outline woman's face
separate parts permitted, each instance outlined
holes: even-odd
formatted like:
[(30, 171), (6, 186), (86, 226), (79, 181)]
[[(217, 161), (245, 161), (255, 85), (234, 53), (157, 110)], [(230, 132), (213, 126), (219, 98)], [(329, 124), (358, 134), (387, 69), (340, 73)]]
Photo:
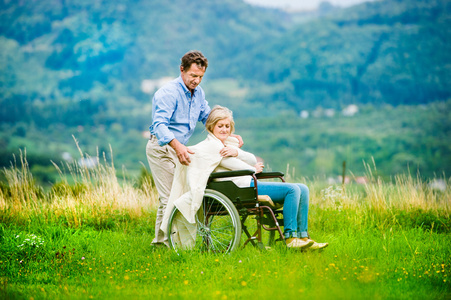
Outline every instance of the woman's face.
[(223, 142), (230, 136), (230, 127), (231, 127), (229, 118), (228, 118), (220, 120), (216, 123), (213, 129), (213, 133), (215, 137), (216, 137)]

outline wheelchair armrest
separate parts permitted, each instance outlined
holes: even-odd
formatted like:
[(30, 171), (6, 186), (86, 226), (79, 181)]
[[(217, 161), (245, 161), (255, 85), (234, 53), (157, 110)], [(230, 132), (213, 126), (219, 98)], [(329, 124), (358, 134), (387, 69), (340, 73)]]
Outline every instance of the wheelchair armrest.
[(272, 178), (279, 178), (284, 177), (284, 173), (280, 172), (260, 172), (262, 173), (257, 173), (256, 176), (257, 179)]
[(211, 174), (210, 175), (210, 179), (221, 178), (229, 177), (244, 176), (252, 176), (254, 173), (254, 171), (250, 170), (240, 170), (238, 171), (231, 171), (215, 172)]

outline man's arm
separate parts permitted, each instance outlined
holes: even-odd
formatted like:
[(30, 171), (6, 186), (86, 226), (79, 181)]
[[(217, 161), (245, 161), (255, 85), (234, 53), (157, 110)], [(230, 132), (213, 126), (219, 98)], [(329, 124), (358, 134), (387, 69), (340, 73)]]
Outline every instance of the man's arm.
[(194, 152), (174, 138), (169, 144), (176, 152), (178, 158), (181, 164), (185, 165), (189, 165), (190, 161), (191, 162), (189, 154), (194, 154)]
[(173, 91), (167, 90), (160, 90), (154, 95), (153, 102), (153, 123), (152, 121), (153, 133), (156, 135), (159, 145), (163, 146), (170, 143), (169, 142), (175, 138), (174, 134), (170, 131), (169, 126), (173, 114), (176, 108), (177, 104), (176, 95)]
[(229, 136), (235, 137), (237, 140), (238, 138), (239, 144), (240, 149), (242, 147), (244, 143), (242, 137), (240, 135), (232, 134)]

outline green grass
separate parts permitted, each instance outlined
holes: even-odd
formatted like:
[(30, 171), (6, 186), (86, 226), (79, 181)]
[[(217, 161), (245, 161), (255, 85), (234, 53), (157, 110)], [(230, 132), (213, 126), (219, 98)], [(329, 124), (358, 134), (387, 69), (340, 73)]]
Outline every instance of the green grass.
[[(330, 242), (330, 246), (321, 252), (297, 252), (288, 250), (280, 244), (269, 251), (260, 251), (249, 246), (226, 256), (188, 252), (178, 255), (172, 251), (153, 249), (149, 246), (153, 235), (153, 215), (149, 214), (133, 224), (127, 222), (117, 226), (114, 230), (97, 230), (90, 227), (75, 229), (55, 224), (42, 225), (36, 219), (25, 226), (10, 224), (1, 226), (0, 287), (0, 296), (13, 299), (72, 298), (154, 298), (222, 298), (261, 297), (266, 299), (275, 297), (289, 298), (296, 297), (357, 299), (361, 298), (446, 299), (451, 295), (449, 280), (451, 273), (451, 236), (418, 227), (405, 229), (399, 226), (377, 228), (371, 224), (355, 224), (352, 219), (360, 216), (348, 212), (340, 221), (342, 225), (337, 229), (324, 228), (317, 222), (312, 222), (312, 232), (317, 240)], [(44, 243), (39, 247), (28, 246), (18, 248), (27, 233), (34, 233)], [(330, 220), (335, 217), (331, 211), (314, 210), (313, 215), (321, 215), (322, 220)]]
[(394, 182), (387, 182), (371, 177), (371, 182), (365, 186), (351, 185), (330, 185), (317, 181), (306, 182), (312, 191), (309, 218), (309, 232), (316, 241), (330, 243), (329, 247), (320, 252), (302, 252), (289, 250), (279, 243), (267, 252), (249, 246), (226, 255), (192, 252), (176, 252), (150, 247), (154, 232), (156, 194), (150, 182), (144, 182), (139, 189), (131, 183), (116, 181), (114, 166), (102, 166), (93, 170), (73, 168), (71, 178), (79, 188), (62, 184), (47, 194), (33, 184), (25, 163), (22, 168), (5, 170), (9, 186), (0, 188), (0, 298), (5, 299), (149, 299), (169, 298), (180, 299), (232, 299), (253, 297), (267, 299), (283, 298), (344, 299), (380, 298), (399, 299), (450, 299), (451, 251), (450, 187), (440, 192), (428, 189), (427, 185), (409, 176), (396, 178)]

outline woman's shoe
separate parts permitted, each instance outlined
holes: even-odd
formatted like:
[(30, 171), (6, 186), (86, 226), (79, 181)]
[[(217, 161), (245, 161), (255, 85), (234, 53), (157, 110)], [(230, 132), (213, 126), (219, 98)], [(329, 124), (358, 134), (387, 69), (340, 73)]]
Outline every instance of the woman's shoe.
[(286, 244), (288, 248), (301, 249), (305, 249), (312, 246), (315, 242), (311, 240), (304, 241), (304, 240), (297, 238), (290, 238), (286, 239)]
[(318, 243), (312, 240), (309, 240), (313, 242), (312, 246), (308, 248), (310, 249), (308, 250), (320, 250), (327, 247), (330, 244), (326, 243)]

